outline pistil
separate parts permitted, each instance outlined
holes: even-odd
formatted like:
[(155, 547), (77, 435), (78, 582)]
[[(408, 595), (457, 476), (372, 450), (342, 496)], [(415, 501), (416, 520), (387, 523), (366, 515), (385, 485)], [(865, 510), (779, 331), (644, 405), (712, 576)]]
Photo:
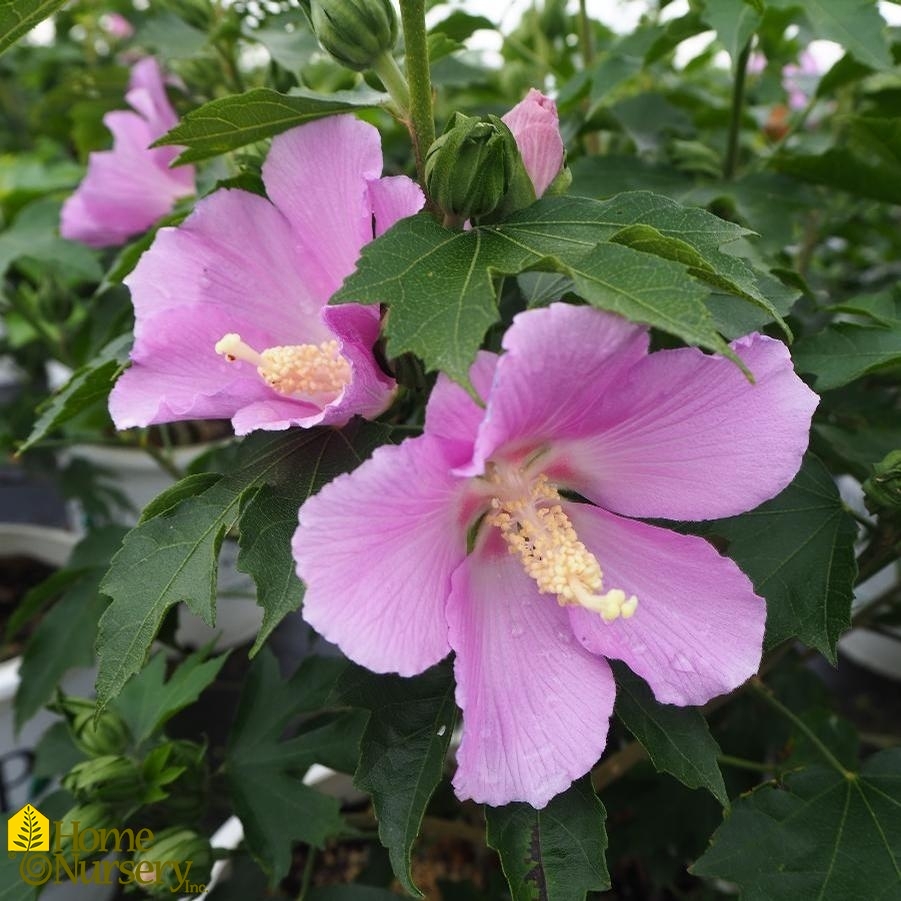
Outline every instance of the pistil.
[(231, 362), (239, 360), (256, 366), (258, 375), (274, 390), (285, 395), (322, 404), (333, 401), (351, 379), (351, 365), (340, 352), (337, 340), (325, 341), (319, 344), (303, 344), (271, 347), (259, 352), (243, 341), (239, 334), (229, 333), (217, 342), (214, 350)]
[(536, 583), (540, 592), (556, 595), (559, 605), (578, 605), (597, 613), (608, 623), (620, 617), (629, 619), (635, 612), (639, 601), (635, 595), (627, 596), (623, 590), (615, 588), (602, 593), (603, 573), (596, 558), (579, 539), (573, 526), (559, 502), (560, 495), (544, 474), (531, 479), (518, 471), (502, 471), (496, 467), (487, 476), (496, 493), (491, 502), (492, 509), (487, 518), (488, 523), (499, 529), (510, 551), (519, 557), (525, 571)]

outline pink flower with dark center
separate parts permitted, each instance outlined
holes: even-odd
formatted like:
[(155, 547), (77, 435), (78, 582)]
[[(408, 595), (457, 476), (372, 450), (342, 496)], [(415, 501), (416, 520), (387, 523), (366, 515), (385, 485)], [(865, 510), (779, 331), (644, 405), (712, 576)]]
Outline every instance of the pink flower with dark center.
[(105, 115), (104, 122), (113, 135), (114, 142), (112, 150), (91, 153), (85, 178), (63, 206), (60, 227), (62, 236), (97, 248), (121, 244), (150, 227), (161, 217), (171, 211), (177, 199), (195, 192), (194, 170), (191, 166), (169, 167), (182, 148), (172, 146), (151, 149), (150, 145), (176, 125), (177, 116), (167, 98), (160, 67), (154, 58), (144, 58), (132, 68), (126, 100), (134, 111), (114, 111)]
[(509, 127), (515, 138), (527, 172), (532, 180), (537, 198), (541, 197), (562, 168), (564, 159), (564, 146), (559, 130), (559, 119), (554, 101), (535, 89), (530, 89), (526, 97), (501, 118), (503, 122)]
[(423, 436), (381, 448), (354, 472), (340, 476), (302, 506), (293, 544), (298, 573), (307, 586), (302, 615), (353, 660), (375, 671), (415, 675), (455, 652), (456, 699), (465, 716), (454, 784), (458, 796), (497, 806), (521, 800), (540, 808), (593, 766), (603, 752), (616, 689), (607, 658), (621, 659), (649, 683), (659, 702), (682, 705), (701, 704), (742, 684), (760, 665), (766, 606), (741, 570), (704, 540), (643, 523), (639, 518), (697, 520), (729, 516), (751, 509), (784, 489), (800, 467), (817, 398), (794, 373), (787, 350), (782, 343), (755, 333), (731, 345), (756, 378), (752, 385), (732, 361), (691, 348), (648, 353), (648, 330), (609, 313), (561, 303), (518, 315), (504, 338), (504, 355), (481, 353), (470, 375), (485, 409), (442, 375), (429, 399)]
[(407, 177), (383, 177), (379, 132), (372, 126), (346, 114), (310, 123), (275, 137), (262, 172), (269, 199), (238, 189), (221, 190), (200, 201), (191, 215), (178, 228), (163, 228), (127, 280), (137, 316), (131, 367), (121, 376), (110, 397), (110, 412), (118, 429), (184, 419), (230, 418), (239, 436), (257, 429), (279, 430), (294, 426), (341, 425), (357, 414), (373, 418), (389, 405), (396, 385), (377, 365), (372, 350), (379, 333), (379, 308), (352, 304), (330, 307), (325, 304), (355, 266), (361, 247), (399, 220), (420, 210), (424, 200), (421, 190)]

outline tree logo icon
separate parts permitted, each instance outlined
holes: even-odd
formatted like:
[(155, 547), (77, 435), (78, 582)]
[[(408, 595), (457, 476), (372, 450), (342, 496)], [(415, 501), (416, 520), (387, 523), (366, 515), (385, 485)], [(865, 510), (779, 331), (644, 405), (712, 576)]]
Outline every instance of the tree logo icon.
[(8, 819), (8, 852), (19, 852), (48, 851), (50, 838), (49, 820), (29, 803)]

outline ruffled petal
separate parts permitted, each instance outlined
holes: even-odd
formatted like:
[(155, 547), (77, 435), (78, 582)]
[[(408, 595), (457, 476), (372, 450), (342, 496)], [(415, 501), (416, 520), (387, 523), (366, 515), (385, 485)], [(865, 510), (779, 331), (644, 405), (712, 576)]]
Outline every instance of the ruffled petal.
[(132, 365), (118, 380), (110, 396), (109, 409), (116, 427), (120, 429), (186, 419), (229, 418), (239, 409), (255, 401), (280, 397), (260, 379), (253, 367), (242, 363), (229, 363), (214, 351), (214, 344), (229, 326), (237, 326), (250, 342), (265, 346), (267, 336), (248, 319), (235, 320), (213, 304), (199, 304), (171, 311), (144, 324), (141, 337), (132, 350)]
[(382, 157), (379, 133), (375, 127), (346, 114), (318, 120), (276, 136), (262, 169), (263, 178), (269, 197), (291, 223), (295, 236), (312, 262), (307, 268), (307, 277), (319, 297), (329, 298), (354, 269), (361, 247), (373, 239), (372, 214), (369, 185), (381, 175)]
[[(456, 455), (460, 464), (468, 462), (472, 456), (474, 443), (486, 411), (483, 407), (476, 403), (466, 390), (443, 374), (440, 374), (428, 400), (425, 416), (425, 433), (442, 438), (445, 442), (455, 444)], [(469, 373), (471, 382), (480, 398), (488, 398), (498, 358), (496, 354), (481, 350)]]
[(555, 101), (532, 88), (523, 100), (502, 117), (514, 136), (526, 169), (532, 181), (537, 197), (541, 197), (563, 166), (564, 147), (559, 128), (559, 121)]
[(406, 676), (417, 674), (442, 659), (450, 651), (444, 609), (450, 589), (451, 574), (466, 555), (466, 523), (463, 516), (465, 481), (452, 477), (441, 441), (422, 436), (397, 446), (380, 446), (369, 460), (350, 474), (341, 475), (304, 503), (292, 544), (298, 575), (307, 584), (302, 616), (327, 639), (337, 644), (349, 658), (376, 672), (396, 672)]
[(755, 594), (751, 583), (733, 561), (720, 555), (707, 541), (616, 516), (586, 504), (563, 504), (581, 540), (598, 559), (604, 573), (604, 590), (619, 588), (638, 597), (638, 607), (632, 618), (605, 623), (598, 614), (576, 607), (569, 608), (574, 635), (591, 652), (622, 660), (648, 682), (659, 702), (695, 706), (736, 688), (757, 671), (761, 658), (766, 609), (764, 600)]
[(131, 291), (137, 319), (136, 333), (140, 342), (145, 319), (192, 304), (209, 303), (234, 316), (253, 320), (272, 340), (266, 346), (322, 342), (332, 337), (318, 315), (328, 297), (311, 292), (306, 274), (308, 258), (297, 249), (289, 223), (267, 199), (241, 190), (220, 190), (201, 200), (191, 215), (179, 227), (161, 229), (154, 242), (125, 281)]
[(375, 237), (380, 236), (399, 220), (413, 215), (421, 210), (425, 201), (424, 194), (417, 184), (405, 176), (391, 176), (368, 182), (369, 196), (375, 222)]
[(513, 460), (527, 456), (537, 448), (595, 432), (597, 426), (596, 415), (605, 393), (620, 381), (625, 373), (647, 353), (647, 330), (618, 316), (586, 307), (557, 303), (546, 308), (518, 314), (504, 337), (503, 345), (506, 351), (498, 362), (486, 412), (476, 442), (472, 466), (465, 471), (471, 475), (481, 474), (487, 459), (497, 454)]
[(732, 361), (691, 348), (656, 352), (640, 362), (608, 390), (598, 416), (598, 434), (562, 445), (559, 452), (573, 472), (571, 486), (602, 507), (630, 516), (698, 520), (724, 517), (750, 510), (781, 491), (797, 473), (808, 444), (811, 419), (819, 398), (795, 375), (788, 350), (781, 342), (754, 334), (731, 344), (756, 378), (752, 385)]
[(496, 806), (522, 800), (539, 809), (592, 767), (604, 750), (616, 689), (607, 661), (588, 652), (574, 639), (566, 611), (552, 597), (541, 594), (492, 528), (453, 576), (453, 588), (447, 609), (451, 646), (455, 649), (456, 699), (463, 712), (463, 738), (457, 754), (457, 770), (453, 783), (458, 797)]

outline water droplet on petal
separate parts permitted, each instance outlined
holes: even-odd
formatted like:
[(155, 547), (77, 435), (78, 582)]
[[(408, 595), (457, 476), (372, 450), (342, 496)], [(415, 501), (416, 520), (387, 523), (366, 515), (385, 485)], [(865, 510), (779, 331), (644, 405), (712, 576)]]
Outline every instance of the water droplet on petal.
[(562, 629), (558, 629), (556, 632), (556, 637), (561, 643), (565, 644), (569, 644), (572, 639), (572, 633), (566, 630)]
[(513, 638), (517, 638), (521, 637), (524, 633), (524, 629), (521, 625), (517, 624), (513, 624), (511, 627), (511, 631), (510, 633)]
[(640, 655), (647, 653), (647, 645), (643, 643), (640, 643), (633, 646), (632, 649), (633, 652)]
[(684, 655), (684, 654), (678, 653), (671, 661), (673, 668), (679, 672), (688, 673), (695, 673), (696, 669), (690, 660)]

